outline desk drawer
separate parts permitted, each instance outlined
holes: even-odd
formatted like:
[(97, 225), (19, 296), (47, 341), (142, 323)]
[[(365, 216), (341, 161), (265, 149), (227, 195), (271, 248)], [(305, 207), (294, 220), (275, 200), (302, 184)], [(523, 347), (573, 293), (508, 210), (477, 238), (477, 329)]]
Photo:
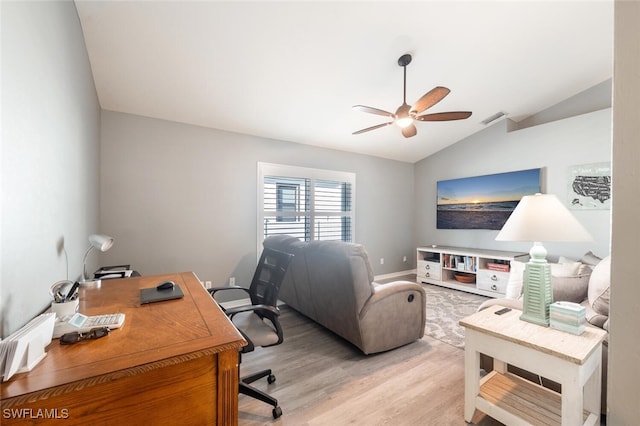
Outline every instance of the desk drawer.
[(417, 261), (417, 276), (419, 277), (428, 278), (436, 280), (441, 280), (441, 266), (439, 262), (421, 261)]
[(508, 282), (509, 274), (508, 272), (495, 271), (493, 270), (480, 269), (477, 273), (477, 288), (483, 290), (490, 291), (503, 294), (506, 293), (506, 287)]

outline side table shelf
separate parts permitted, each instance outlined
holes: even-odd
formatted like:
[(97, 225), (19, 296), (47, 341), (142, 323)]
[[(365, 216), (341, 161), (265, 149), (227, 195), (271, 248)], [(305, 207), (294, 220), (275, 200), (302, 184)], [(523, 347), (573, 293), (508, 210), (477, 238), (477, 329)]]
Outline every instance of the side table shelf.
[[(531, 424), (561, 425), (561, 395), (549, 389), (510, 373), (501, 373), (493, 371), (481, 380), (479, 397), (476, 402), (478, 409), (483, 412), (493, 412), (497, 409), (503, 410)], [(589, 412), (583, 409), (583, 422), (589, 418)]]
[(530, 258), (527, 253), (477, 249), (433, 245), (417, 248), (417, 282), (433, 284), (490, 297), (504, 297), (512, 261), (526, 262)]

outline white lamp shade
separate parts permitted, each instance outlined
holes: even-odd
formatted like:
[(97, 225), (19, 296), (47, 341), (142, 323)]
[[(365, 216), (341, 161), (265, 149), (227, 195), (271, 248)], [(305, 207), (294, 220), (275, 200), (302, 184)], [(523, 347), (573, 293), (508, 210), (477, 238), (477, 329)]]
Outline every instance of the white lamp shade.
[(97, 234), (93, 234), (89, 236), (89, 241), (91, 246), (103, 252), (109, 250), (112, 246), (114, 242), (113, 238), (105, 235)]
[(592, 237), (584, 227), (558, 199), (554, 194), (537, 194), (523, 197), (508, 219), (496, 238), (499, 241), (526, 241), (533, 242), (556, 241), (593, 241)]

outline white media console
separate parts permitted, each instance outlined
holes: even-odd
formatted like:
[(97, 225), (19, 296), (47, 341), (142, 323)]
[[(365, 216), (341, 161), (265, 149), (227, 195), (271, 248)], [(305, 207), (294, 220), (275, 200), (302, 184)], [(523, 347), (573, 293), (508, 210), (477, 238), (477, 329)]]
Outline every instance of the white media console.
[(417, 282), (433, 284), (490, 297), (504, 297), (512, 260), (525, 262), (530, 258), (527, 253), (465, 248), (433, 245), (417, 248)]

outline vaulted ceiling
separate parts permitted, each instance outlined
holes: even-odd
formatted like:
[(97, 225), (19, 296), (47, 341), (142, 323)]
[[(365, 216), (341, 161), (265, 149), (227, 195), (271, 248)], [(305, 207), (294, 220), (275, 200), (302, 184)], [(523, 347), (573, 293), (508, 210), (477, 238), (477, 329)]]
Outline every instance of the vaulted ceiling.
[[(481, 121), (502, 110), (511, 120), (519, 121), (612, 77), (613, 37), (613, 4), (612, 0), (534, 1), (415, 1), (411, 2), (321, 1), (116, 1), (76, 0), (101, 108), (263, 137), (373, 155), (413, 163), (486, 127)], [(446, 86), (452, 92), (426, 112), (473, 111), (472, 117), (460, 121), (416, 123), (417, 136), (405, 139), (395, 124), (355, 136), (353, 131), (390, 121), (385, 117), (353, 110), (352, 105), (361, 104), (393, 112), (403, 101), (403, 70), (397, 59), (407, 52), (414, 58), (407, 68), (407, 104), (412, 104), (435, 86)]]

